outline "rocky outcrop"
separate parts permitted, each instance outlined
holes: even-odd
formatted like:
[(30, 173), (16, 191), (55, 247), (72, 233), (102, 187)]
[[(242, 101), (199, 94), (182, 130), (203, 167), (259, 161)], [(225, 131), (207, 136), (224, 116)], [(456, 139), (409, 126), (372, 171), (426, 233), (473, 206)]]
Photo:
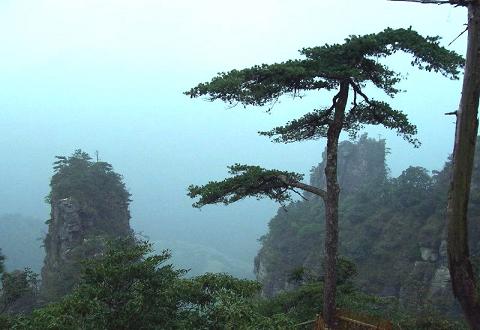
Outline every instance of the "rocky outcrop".
[[(432, 174), (422, 167), (409, 167), (398, 178), (388, 178), (385, 163), (387, 151), (384, 140), (370, 139), (364, 136), (356, 142), (342, 142), (339, 146), (339, 180), (341, 187), (339, 215), (340, 237), (339, 254), (357, 265), (358, 275), (355, 280), (357, 287), (368, 293), (383, 296), (395, 296), (407, 307), (417, 310), (429, 305), (443, 313), (455, 314), (458, 310), (452, 295), (447, 258), (445, 209), (449, 182), (450, 162), (441, 170)], [(286, 211), (280, 210), (270, 222), (269, 231), (261, 240), (262, 246), (256, 258), (257, 279), (263, 284), (264, 295), (271, 296), (289, 288), (288, 279), (297, 269), (302, 268), (313, 276), (321, 279), (323, 272), (321, 268), (325, 230), (324, 205), (320, 199), (307, 195), (308, 200), (295, 202), (288, 206)], [(480, 189), (480, 157), (476, 157), (469, 211), (469, 238), (472, 260), (480, 256)], [(312, 170), (311, 183), (318, 186), (324, 186), (324, 160)]]
[(117, 238), (129, 236), (133, 233), (129, 225), (130, 215), (128, 207), (129, 203), (129, 196), (119, 175), (115, 173), (107, 163), (91, 162), (87, 155), (79, 151), (69, 158), (63, 157), (52, 180), (52, 191), (49, 196), (51, 207), (51, 218), (48, 222), (48, 232), (45, 238), (44, 243), (46, 254), (41, 274), (42, 278), (41, 295), (47, 301), (54, 301), (69, 292), (78, 281), (82, 261), (95, 256), (103, 251), (106, 241)]
[[(297, 236), (301, 233), (307, 235), (310, 228), (320, 230), (310, 240), (309, 246), (305, 246), (305, 241), (298, 242), (298, 246), (288, 246), (271, 235), (266, 235), (263, 247), (257, 255), (254, 270), (257, 280), (263, 284), (263, 295), (271, 296), (292, 287), (289, 277), (291, 272), (296, 269), (305, 269), (309, 278), (321, 278), (323, 274), (322, 264), (323, 256), (323, 202), (317, 197), (309, 193), (305, 193), (307, 201), (290, 205), (286, 214), (282, 208), (272, 222), (278, 221), (286, 225), (291, 222), (291, 218), (305, 218), (301, 223), (292, 225), (291, 231), (287, 236), (291, 238)], [(358, 191), (368, 184), (380, 186), (385, 182), (387, 174), (385, 163), (386, 153), (385, 140), (374, 140), (362, 135), (357, 142), (344, 141), (339, 144), (338, 155), (338, 180), (341, 187), (341, 195), (344, 196)], [(310, 184), (318, 187), (325, 188), (326, 184), (324, 172), (326, 161), (326, 152), (323, 152), (321, 162), (311, 170)], [(308, 215), (303, 214), (307, 208)], [(280, 266), (276, 265), (277, 259)], [(273, 266), (271, 260), (275, 260)], [(273, 251), (269, 248), (273, 246)]]
[[(369, 185), (373, 179), (378, 184), (383, 184), (387, 176), (385, 162), (387, 152), (385, 145), (385, 140), (379, 140), (369, 139), (366, 134), (361, 136), (357, 142), (344, 141), (340, 143), (338, 151), (338, 161), (337, 165), (338, 171), (338, 180), (342, 194), (348, 194), (357, 191), (368, 183)], [(324, 172), (326, 163), (326, 150), (322, 155), (322, 162), (312, 169), (310, 179), (311, 184), (318, 187), (325, 188), (326, 184)]]
[(427, 305), (435, 306), (435, 309), (443, 314), (454, 316), (460, 312), (459, 307), (452, 293), (450, 273), (449, 273), (446, 248), (447, 244), (446, 240), (442, 240), (437, 250), (425, 247), (420, 247), (420, 260), (414, 262), (412, 270), (408, 275), (407, 279), (402, 284), (399, 295), (400, 301), (407, 309), (414, 310), (418, 310)]
[(105, 232), (101, 233), (96, 230), (95, 224), (103, 220), (84, 211), (76, 200), (72, 198), (66, 198), (52, 203), (51, 219), (49, 222), (49, 230), (45, 240), (45, 246), (46, 254), (42, 271), (42, 294), (47, 301), (55, 300), (70, 291), (74, 284), (78, 281), (81, 261), (87, 258), (92, 257), (101, 252), (107, 239), (129, 235), (131, 232), (129, 225), (129, 218), (116, 219), (124, 223), (124, 231), (112, 233)]
[(76, 201), (71, 198), (65, 198), (51, 204), (51, 218), (49, 221), (49, 230), (44, 242), (46, 253), (42, 270), (42, 292), (47, 300), (54, 300), (68, 292), (78, 279), (79, 261), (73, 255), (81, 255), (79, 250), (82, 246), (92, 226), (92, 219), (82, 219), (80, 215), (80, 207)]

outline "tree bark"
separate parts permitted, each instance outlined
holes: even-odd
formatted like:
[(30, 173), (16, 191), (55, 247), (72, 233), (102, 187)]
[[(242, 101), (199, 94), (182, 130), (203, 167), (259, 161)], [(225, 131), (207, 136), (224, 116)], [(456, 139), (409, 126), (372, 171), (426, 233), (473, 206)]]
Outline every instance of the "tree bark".
[(473, 329), (480, 329), (480, 301), (477, 290), (477, 285), (469, 255), (467, 214), (476, 140), (477, 139), (478, 121), (477, 117), (480, 91), (480, 0), (475, 0), (468, 3), (468, 38), (466, 62), (460, 105), (458, 110), (453, 158), (453, 167), (449, 193), (447, 210), (448, 230), (448, 257), (453, 293), (460, 303), (469, 326)]
[(336, 305), (336, 281), (337, 277), (336, 266), (338, 246), (338, 209), (340, 188), (339, 187), (337, 177), (337, 155), (339, 138), (343, 125), (349, 90), (349, 81), (341, 81), (338, 97), (335, 106), (335, 112), (333, 122), (329, 126), (327, 134), (327, 158), (325, 172), (327, 186), (326, 190), (325, 207), (326, 228), (324, 254), (325, 252), (325, 273), (324, 290), (323, 313), (325, 322), (329, 329), (336, 329), (336, 321), (335, 317)]

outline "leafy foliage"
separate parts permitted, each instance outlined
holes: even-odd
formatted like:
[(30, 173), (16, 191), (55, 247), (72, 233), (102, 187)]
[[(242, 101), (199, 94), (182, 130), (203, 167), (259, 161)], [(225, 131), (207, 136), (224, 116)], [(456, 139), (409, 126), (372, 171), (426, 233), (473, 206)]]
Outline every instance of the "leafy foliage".
[(127, 238), (109, 244), (106, 254), (86, 262), (78, 287), (61, 301), (35, 311), (31, 316), (22, 320), (22, 327), (28, 329), (42, 328), (49, 329), (146, 329), (153, 328), (151, 324), (157, 324), (162, 328), (170, 328), (180, 302), (178, 291), (175, 284), (179, 275), (185, 271), (175, 271), (172, 266), (162, 264), (170, 257), (166, 251), (160, 255), (148, 255), (151, 251), (150, 245), (145, 243), (133, 244)]
[[(30, 315), (0, 316), (0, 328), (19, 329), (198, 329), (292, 329), (295, 324), (312, 319), (322, 307), (323, 282), (311, 278), (295, 290), (282, 293), (271, 299), (264, 299), (257, 296), (261, 286), (257, 282), (237, 279), (229, 275), (208, 273), (191, 279), (184, 278), (185, 270), (176, 270), (168, 262), (170, 255), (168, 251), (153, 255), (150, 243), (140, 241), (135, 243), (125, 239), (109, 242), (106, 254), (85, 262), (81, 281), (76, 289), (60, 301), (36, 310)], [(380, 298), (360, 293), (352, 286), (350, 281), (355, 274), (355, 265), (345, 259), (341, 259), (339, 265), (341, 282), (339, 288), (339, 307), (361, 315), (386, 319), (394, 321), (395, 329), (462, 329), (463, 325), (445, 320), (431, 313), (419, 318), (410, 316), (401, 308), (396, 300), (391, 298)]]
[(208, 273), (184, 282), (190, 289), (188, 300), (189, 301), (188, 316), (184, 318), (184, 328), (205, 329), (281, 329), (293, 326), (290, 320), (281, 314), (273, 314), (269, 316), (262, 315), (259, 310), (259, 300), (256, 298), (259, 292), (261, 287), (258, 282), (237, 279), (229, 275)]
[[(420, 315), (411, 314), (400, 305), (397, 299), (393, 298), (378, 297), (363, 293), (348, 285), (340, 285), (338, 288), (338, 306), (341, 311), (345, 312), (355, 319), (363, 321), (370, 324), (375, 323), (381, 320), (392, 322), (394, 329), (430, 329), (455, 330), (468, 329), (464, 323), (450, 320), (432, 310), (425, 311)], [(302, 323), (308, 320), (313, 320), (318, 311), (322, 310), (323, 290), (323, 283), (314, 281), (306, 283), (294, 290), (280, 293), (274, 297), (262, 301), (258, 308), (265, 316), (283, 314), (290, 319), (296, 324)], [(309, 326), (312, 324), (308, 324), (305, 329)]]

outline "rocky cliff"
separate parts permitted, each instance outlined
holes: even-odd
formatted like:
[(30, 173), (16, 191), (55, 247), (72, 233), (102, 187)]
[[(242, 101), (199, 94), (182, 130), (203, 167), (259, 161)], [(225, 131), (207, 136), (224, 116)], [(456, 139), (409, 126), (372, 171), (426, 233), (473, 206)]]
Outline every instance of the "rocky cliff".
[[(450, 165), (448, 161), (443, 170), (430, 175), (429, 171), (419, 167), (409, 167), (398, 178), (388, 178), (385, 163), (386, 149), (384, 140), (374, 140), (363, 136), (357, 143), (341, 142), (339, 149), (339, 181), (341, 185), (340, 224), (340, 254), (353, 261), (358, 269), (356, 283), (363, 291), (384, 296), (396, 296), (407, 307), (413, 310), (429, 306), (446, 313), (456, 314), (457, 309), (451, 291), (446, 256), (446, 232), (445, 213)], [(255, 270), (257, 278), (264, 286), (264, 295), (270, 296), (299, 284), (291, 281), (292, 273), (301, 268), (311, 278), (322, 278), (324, 226), (324, 203), (315, 197), (308, 200), (296, 202), (287, 207), (287, 212), (280, 209), (269, 225), (269, 231), (261, 240), (262, 246), (255, 260)], [(470, 233), (471, 251), (474, 256), (480, 255), (480, 194), (477, 189), (480, 182), (480, 163), (477, 156), (470, 208)], [(314, 185), (323, 186), (324, 161), (312, 170), (311, 181)]]
[(78, 275), (82, 260), (93, 257), (101, 252), (106, 240), (131, 235), (132, 232), (129, 225), (130, 215), (128, 207), (130, 200), (120, 175), (114, 172), (110, 164), (103, 162), (93, 162), (88, 155), (80, 151), (76, 151), (71, 157), (60, 157), (55, 164), (55, 173), (51, 181), (51, 192), (47, 199), (51, 206), (51, 217), (48, 221), (48, 232), (44, 241), (45, 250), (46, 254), (42, 271), (42, 283), (41, 292), (43, 297), (48, 301), (55, 300), (69, 292), (78, 279)]
[[(348, 141), (342, 141), (338, 151), (338, 160), (337, 164), (338, 170), (338, 180), (339, 184), (342, 188), (342, 194), (349, 194), (359, 190), (364, 186), (372, 184), (381, 185), (385, 182), (387, 175), (387, 170), (385, 162), (388, 151), (385, 145), (385, 140), (381, 139), (379, 140), (369, 139), (366, 135), (362, 135), (356, 143)], [(326, 186), (324, 171), (326, 163), (326, 150), (322, 155), (322, 162), (312, 168), (310, 178), (310, 183), (315, 186), (325, 188)]]

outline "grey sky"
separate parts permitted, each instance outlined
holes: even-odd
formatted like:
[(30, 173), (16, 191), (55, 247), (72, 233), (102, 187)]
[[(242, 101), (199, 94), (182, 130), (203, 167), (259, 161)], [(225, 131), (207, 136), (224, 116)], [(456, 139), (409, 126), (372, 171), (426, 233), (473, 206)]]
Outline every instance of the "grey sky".
[[(431, 6), (372, 0), (316, 1), (258, 0), (231, 1), (221, 0), (192, 1), (132, 0), (1, 0), (0, 5), (0, 154), (0, 213), (18, 212), (46, 219), (49, 210), (42, 198), (47, 194), (53, 156), (70, 154), (78, 147), (92, 154), (99, 149), (101, 158), (113, 164), (114, 168), (124, 175), (133, 197), (132, 213), (136, 226), (152, 236), (187, 234), (209, 242), (213, 226), (225, 225), (228, 235), (247, 235), (253, 244), (278, 206), (269, 202), (249, 201), (233, 207), (208, 207), (201, 212), (190, 207), (192, 201), (185, 196), (187, 186), (192, 183), (199, 184), (226, 175), (225, 166), (236, 162), (255, 164), (308, 173), (311, 166), (319, 162), (325, 142), (317, 141), (288, 145), (275, 145), (255, 133), (300, 116), (328, 98), (311, 95), (301, 101), (286, 98), (268, 115), (260, 109), (226, 109), (224, 104), (188, 99), (182, 92), (222, 71), (297, 57), (299, 48), (338, 42), (349, 35), (377, 32), (387, 27), (412, 27), (423, 34), (443, 36), (445, 45), (462, 31), (466, 14), (464, 10), (445, 6)], [(408, 57), (397, 56), (389, 62), (395, 68), (407, 74), (409, 79), (400, 86), (408, 91), (398, 96), (393, 103), (398, 108), (404, 109), (418, 126), (422, 148), (416, 150), (395, 135), (382, 129), (366, 129), (372, 135), (382, 134), (393, 151), (388, 161), (394, 176), (409, 165), (420, 165), (432, 169), (439, 169), (451, 151), (454, 130), (453, 119), (442, 114), (457, 108), (461, 83), (433, 74), (416, 72), (410, 69)], [(464, 54), (466, 37), (462, 37), (449, 48)]]

